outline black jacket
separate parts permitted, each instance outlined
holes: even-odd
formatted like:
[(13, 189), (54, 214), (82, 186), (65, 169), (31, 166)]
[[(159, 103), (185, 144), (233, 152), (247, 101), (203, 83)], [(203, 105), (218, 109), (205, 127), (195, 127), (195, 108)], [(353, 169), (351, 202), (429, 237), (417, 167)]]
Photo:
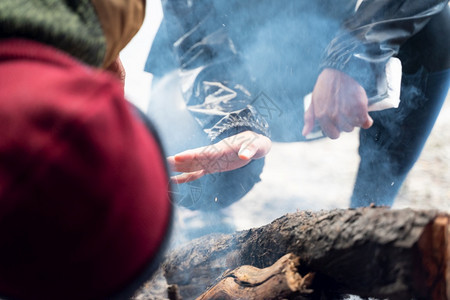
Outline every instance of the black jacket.
[(391, 56), (401, 57), (404, 71), (411, 72), (421, 67), (431, 71), (450, 67), (448, 55), (450, 30), (448, 14), (448, 0), (365, 0), (355, 13), (356, 1), (323, 0), (319, 1), (276, 0), (226, 0), (162, 0), (164, 18), (147, 60), (146, 70), (159, 77), (174, 69), (179, 69), (186, 83), (183, 93), (189, 109), (213, 142), (230, 135), (248, 129), (270, 136), (276, 141), (294, 141), (302, 139), (303, 96), (312, 91), (316, 79), (322, 68), (334, 68), (349, 74), (364, 87), (369, 97), (387, 92), (383, 86), (373, 84), (384, 76), (384, 66)]

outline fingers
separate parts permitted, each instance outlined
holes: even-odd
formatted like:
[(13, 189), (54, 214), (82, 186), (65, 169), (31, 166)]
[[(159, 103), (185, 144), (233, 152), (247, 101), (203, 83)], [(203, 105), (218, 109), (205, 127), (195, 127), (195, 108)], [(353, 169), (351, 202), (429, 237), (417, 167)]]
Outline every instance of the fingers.
[(338, 138), (341, 131), (350, 132), (356, 127), (360, 127), (366, 129), (372, 126), (373, 121), (368, 114), (368, 99), (364, 88), (354, 79), (343, 72), (333, 69), (324, 69), (318, 77), (312, 95), (312, 101), (310, 108), (314, 107), (314, 111), (308, 110), (305, 114), (305, 124), (302, 134), (307, 135), (314, 127), (314, 119), (318, 120), (324, 134), (333, 139)]
[(367, 117), (366, 119), (361, 126), (363, 129), (367, 129), (370, 128), (373, 124), (373, 120), (367, 113)]
[(239, 158), (243, 160), (248, 160), (252, 159), (255, 155), (258, 149), (257, 145), (253, 144), (245, 144), (247, 145), (242, 145), (241, 148), (238, 153)]
[(202, 148), (192, 149), (179, 153), (174, 156), (168, 157), (167, 160), (170, 167), (173, 171), (180, 172), (186, 172), (188, 173), (203, 170), (206, 172), (212, 172), (211, 168), (212, 168), (211, 162), (217, 160), (215, 159), (222, 154), (217, 151), (213, 152), (209, 151), (208, 147), (200, 147)]
[(340, 136), (339, 132), (352, 132), (354, 128), (359, 127), (366, 129), (370, 128), (373, 124), (373, 120), (368, 113), (363, 118), (359, 118), (351, 122), (345, 117), (338, 118), (340, 119), (334, 122), (329, 119), (321, 119), (320, 121), (321, 127), (325, 135), (332, 139), (336, 139)]
[(199, 153), (203, 153), (205, 147), (200, 147), (202, 148), (191, 149), (184, 151), (173, 156), (174, 162), (179, 163), (184, 163), (195, 160), (197, 157)]
[(173, 176), (170, 178), (173, 183), (180, 184), (190, 182), (198, 179), (205, 175), (205, 174), (204, 170), (200, 170), (195, 172), (184, 173), (177, 175)]
[(171, 170), (178, 172), (192, 172), (201, 170), (202, 168), (198, 163), (195, 158), (195, 155), (194, 155), (190, 153), (181, 153), (174, 156), (168, 157), (167, 160), (169, 166)]
[(259, 136), (251, 141), (251, 142), (243, 144), (239, 150), (238, 155), (241, 160), (243, 160), (258, 159), (263, 157), (270, 151), (271, 147), (272, 144), (270, 139), (264, 136), (260, 135), (257, 135)]
[(174, 156), (169, 156), (171, 157), (167, 157), (166, 160), (168, 165), (170, 169), (174, 170), (175, 168), (175, 161)]
[(243, 160), (258, 159), (263, 157), (269, 153), (271, 148), (272, 143), (269, 138), (260, 134), (257, 134), (253, 132), (248, 132), (252, 137), (248, 143), (243, 143), (238, 153), (239, 158)]
[(302, 131), (302, 135), (305, 136), (307, 136), (312, 130), (314, 126), (315, 118), (314, 113), (313, 106), (311, 105), (304, 115), (304, 126)]
[(314, 122), (318, 122), (324, 134), (325, 135), (332, 139), (336, 139), (340, 137), (340, 132), (352, 132), (355, 127), (360, 127), (366, 129), (372, 126), (373, 122), (366, 109), (362, 109), (358, 112), (352, 111), (350, 115), (348, 111), (343, 111), (336, 115), (334, 114), (325, 114), (321, 116), (317, 116), (313, 113), (312, 109), (308, 109), (308, 110), (305, 114), (305, 124), (302, 133), (305, 136), (309, 134), (314, 126)]
[[(366, 129), (370, 128), (373, 124), (373, 120), (370, 116), (366, 111), (363, 111), (359, 116), (355, 116), (349, 117), (345, 119), (347, 122), (343, 121), (339, 123), (339, 127), (340, 129), (341, 127), (342, 131), (346, 131), (343, 129), (349, 125), (353, 127), (360, 127)], [(347, 125), (343, 124), (345, 123), (349, 124)]]
[(175, 156), (174, 162), (175, 163), (171, 164), (171, 169), (176, 172), (194, 172), (208, 169), (207, 172), (211, 172), (208, 167), (208, 160), (205, 159), (201, 160), (194, 158), (193, 160), (181, 161), (177, 160), (177, 157)]
[(340, 130), (339, 129), (330, 119), (326, 118), (323, 118), (319, 120), (322, 130), (325, 135), (332, 139), (336, 139), (339, 138), (340, 134)]
[(257, 159), (266, 155), (271, 150), (271, 143), (270, 139), (262, 135), (250, 131), (246, 131), (225, 139), (215, 144), (195, 149), (191, 149), (167, 158), (167, 161), (172, 171), (184, 173), (172, 177), (172, 180), (177, 183), (182, 183), (195, 180), (207, 174), (234, 170), (242, 167), (246, 165), (253, 159)]
[(331, 119), (325, 118), (320, 119), (319, 122), (323, 131), (325, 135), (332, 139), (336, 139), (340, 136), (340, 132), (352, 132), (355, 127), (360, 127), (364, 129), (370, 128), (373, 124), (373, 120), (368, 113), (362, 118), (354, 118), (352, 123), (350, 120), (342, 116), (336, 121), (331, 121)]
[(355, 126), (354, 126), (348, 122), (345, 118), (341, 118), (339, 122), (337, 127), (338, 127), (341, 132), (352, 132)]

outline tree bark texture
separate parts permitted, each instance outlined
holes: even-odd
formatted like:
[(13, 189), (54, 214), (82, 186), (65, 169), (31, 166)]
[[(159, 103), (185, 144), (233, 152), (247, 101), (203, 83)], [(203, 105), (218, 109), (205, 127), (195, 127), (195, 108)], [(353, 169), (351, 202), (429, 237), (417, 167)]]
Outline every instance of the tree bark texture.
[(449, 291), (449, 219), (447, 215), (434, 211), (418, 211), (409, 209), (395, 210), (384, 208), (360, 208), (356, 209), (313, 212), (303, 211), (286, 215), (265, 226), (228, 235), (209, 235), (196, 240), (168, 254), (163, 266), (165, 277), (168, 283), (178, 285), (181, 295), (185, 299), (195, 299), (221, 279), (221, 275), (226, 271), (244, 265), (265, 268), (270, 266), (287, 253), (292, 253), (300, 258), (298, 270), (303, 275), (312, 272), (316, 273), (312, 287), (316, 291), (324, 291), (330, 294), (349, 294), (386, 299), (417, 299), (450, 300)]

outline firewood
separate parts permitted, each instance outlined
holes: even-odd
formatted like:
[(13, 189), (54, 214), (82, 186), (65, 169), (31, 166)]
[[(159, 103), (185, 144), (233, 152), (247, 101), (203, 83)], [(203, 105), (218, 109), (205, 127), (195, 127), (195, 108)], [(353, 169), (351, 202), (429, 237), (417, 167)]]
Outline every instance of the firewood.
[(421, 211), (411, 209), (393, 210), (386, 208), (361, 208), (355, 209), (313, 212), (303, 211), (286, 215), (265, 226), (228, 235), (209, 235), (196, 240), (168, 254), (163, 265), (164, 275), (169, 284), (177, 284), (183, 299), (195, 299), (213, 285), (227, 269), (233, 269), (243, 265), (265, 268), (270, 266), (287, 253), (292, 253), (300, 258), (300, 273), (315, 272), (314, 291), (329, 294), (350, 294), (383, 299), (417, 299), (450, 300), (450, 275), (449, 216), (437, 211)]
[(297, 268), (300, 262), (298, 257), (292, 254), (287, 254), (281, 258), (271, 266), (263, 269), (261, 269), (251, 266), (242, 266), (230, 271), (225, 272), (220, 281), (207, 291), (200, 296), (197, 300), (213, 300), (252, 299), (266, 300), (285, 299), (308, 299), (301, 296), (309, 294), (313, 292), (310, 288), (314, 275), (312, 272), (302, 276), (298, 273)]

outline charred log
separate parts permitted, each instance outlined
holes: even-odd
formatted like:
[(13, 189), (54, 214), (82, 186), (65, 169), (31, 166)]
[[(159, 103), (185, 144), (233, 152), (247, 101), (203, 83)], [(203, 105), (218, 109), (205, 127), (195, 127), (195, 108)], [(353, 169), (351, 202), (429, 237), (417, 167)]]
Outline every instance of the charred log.
[(396, 299), (429, 299), (450, 300), (449, 287), (449, 217), (436, 211), (392, 210), (385, 208), (363, 208), (354, 210), (339, 210), (315, 212), (301, 212), (286, 215), (265, 226), (229, 235), (210, 235), (196, 240), (169, 254), (163, 266), (168, 284), (178, 284), (183, 299), (195, 299), (220, 278), (226, 270), (246, 265), (262, 268), (270, 266), (287, 253), (293, 253), (299, 257), (301, 265), (299, 271), (303, 274), (315, 271), (314, 289), (333, 294), (352, 294), (368, 297)]

